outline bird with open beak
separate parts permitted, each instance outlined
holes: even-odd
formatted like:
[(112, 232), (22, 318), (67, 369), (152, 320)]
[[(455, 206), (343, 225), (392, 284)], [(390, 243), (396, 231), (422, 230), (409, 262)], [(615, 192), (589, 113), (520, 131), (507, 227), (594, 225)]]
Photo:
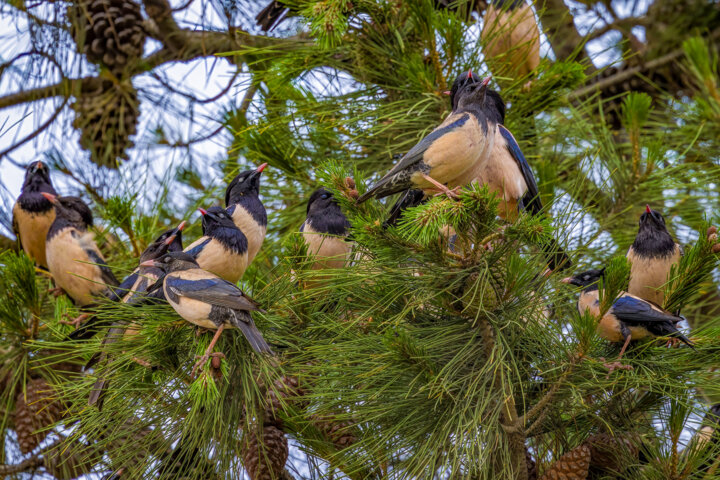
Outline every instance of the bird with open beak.
[(493, 121), (487, 117), (482, 107), (490, 80), (490, 76), (481, 82), (465, 84), (456, 94), (452, 112), (440, 125), (404, 155), (392, 169), (365, 193), (358, 198), (357, 203), (361, 203), (372, 197), (380, 198), (410, 189), (421, 189), (427, 195), (441, 192), (452, 198), (457, 198), (457, 190), (469, 184), (476, 177), (475, 173), (486, 159), (492, 148), (495, 127)]
[(225, 328), (239, 328), (254, 351), (258, 353), (272, 353), (271, 349), (254, 323), (250, 312), (261, 310), (256, 302), (248, 297), (235, 285), (201, 268), (193, 257), (185, 252), (172, 252), (157, 259), (143, 262), (141, 266), (161, 268), (165, 274), (161, 281), (156, 282), (157, 288), (161, 285), (168, 302), (183, 319), (195, 325), (217, 331), (204, 354), (193, 368), (193, 374), (207, 363), (220, 336)]
[(42, 268), (47, 270), (46, 251), (46, 240), (47, 234), (55, 218), (56, 213), (53, 204), (41, 193), (47, 193), (53, 195), (58, 195), (52, 184), (48, 167), (40, 161), (34, 161), (27, 167), (21, 192), (13, 208), (13, 230), (24, 252)]
[(670, 268), (678, 263), (683, 253), (681, 247), (675, 241), (667, 230), (663, 216), (646, 204), (645, 212), (640, 216), (638, 233), (626, 256), (631, 265), (630, 279), (628, 292), (639, 297), (663, 306), (664, 298), (663, 287), (669, 280)]
[[(299, 229), (307, 246), (307, 257), (314, 259), (311, 270), (337, 269), (346, 266), (351, 257), (352, 244), (348, 239), (350, 224), (331, 192), (321, 188), (313, 192), (308, 202), (306, 219)], [(319, 277), (316, 281), (306, 282), (305, 287), (310, 288), (321, 286), (324, 282)]]
[(606, 367), (611, 371), (615, 369), (627, 369), (631, 367), (621, 364), (620, 360), (631, 341), (659, 337), (670, 337), (672, 344), (676, 339), (692, 347), (692, 342), (678, 330), (677, 325), (683, 318), (672, 314), (662, 309), (658, 305), (626, 292), (620, 292), (613, 304), (606, 314), (601, 317), (598, 282), (604, 274), (604, 270), (592, 269), (561, 280), (562, 282), (582, 288), (577, 306), (579, 313), (583, 315), (587, 312), (598, 320), (597, 331), (602, 338), (614, 343), (624, 342), (617, 361), (612, 363), (606, 363)]
[[(93, 224), (93, 216), (88, 206), (80, 198), (69, 196), (61, 197), (44, 192), (41, 194), (54, 205), (56, 216), (48, 232), (46, 240), (46, 257), (49, 270), (58, 288), (62, 289), (77, 306), (88, 307), (96, 303), (98, 297), (109, 297), (112, 293), (112, 288), (117, 287), (118, 282), (95, 243), (93, 233), (88, 230)], [(82, 314), (71, 322), (76, 328), (90, 315)]]
[(540, 60), (540, 32), (533, 12), (529, 4), (524, 0), (491, 0), (484, 14), (481, 35), (484, 56), (494, 75), (502, 77), (524, 77), (530, 74), (538, 67)]
[(203, 235), (183, 250), (196, 259), (200, 267), (219, 276), (227, 281), (235, 283), (242, 277), (248, 265), (248, 242), (246, 236), (235, 224), (226, 210), (217, 205), (206, 210), (201, 208)]
[(263, 163), (255, 169), (241, 172), (231, 181), (226, 190), (225, 200), (227, 213), (231, 216), (233, 221), (246, 237), (248, 245), (248, 265), (252, 262), (262, 246), (267, 230), (267, 215), (265, 207), (259, 197), (260, 180), (263, 170), (267, 167), (267, 163)]

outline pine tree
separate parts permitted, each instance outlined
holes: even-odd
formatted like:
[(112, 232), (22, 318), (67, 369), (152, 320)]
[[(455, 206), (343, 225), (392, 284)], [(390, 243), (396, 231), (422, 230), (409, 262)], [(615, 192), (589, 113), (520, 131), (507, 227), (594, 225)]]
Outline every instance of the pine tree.
[[(101, 0), (33, 5), (8, 1), (0, 12), (18, 25), (29, 22), (30, 49), (3, 63), (0, 79), (19, 74), (27, 83), (0, 97), (0, 109), (46, 105), (52, 116), (27, 138), (16, 139), (0, 156), (21, 164), (12, 151), (59, 126), (75, 133), (38, 148), (67, 193), (78, 185), (99, 219), (96, 235), (103, 254), (118, 278), (130, 273), (147, 243), (199, 207), (222, 203), (225, 185), (240, 171), (268, 161), (260, 193), (270, 213), (266, 243), (240, 284), (266, 310), (252, 315), (277, 356), (257, 356), (238, 332), (225, 332), (215, 350), (223, 352), (194, 377), (190, 370), (210, 341), (165, 304), (130, 305), (102, 301), (95, 314), (105, 329), (115, 321), (133, 325), (138, 331), (102, 348), (109, 359), (84, 372), (81, 367), (98, 352), (102, 337), (71, 343), (63, 317), (80, 313), (66, 297), (50, 295), (51, 280), (6, 238), (0, 249), (0, 430), (0, 473), (17, 479), (36, 471), (53, 478), (75, 478), (90, 472), (123, 478), (387, 478), (549, 479), (562, 478), (718, 478), (717, 413), (718, 321), (717, 228), (720, 133), (719, 8), (708, 0), (653, 2), (645, 12), (621, 2), (534, 2), (533, 7), (551, 52), (529, 76), (505, 72), (493, 82), (509, 105), (506, 120), (536, 174), (547, 216), (522, 215), (510, 224), (498, 219), (498, 198), (480, 185), (466, 187), (457, 201), (440, 196), (406, 211), (397, 226), (382, 225), (395, 198), (356, 205), (355, 198), (450, 112), (445, 91), (460, 72), (491, 73), (482, 56), (490, 39), (481, 35), (486, 2), (285, 0), (287, 18), (270, 34), (258, 30), (253, 18), (265, 2), (192, 2), (214, 10), (200, 25), (188, 26), (184, 2)], [(683, 312), (694, 348), (666, 348), (663, 340), (633, 343), (623, 360), (634, 368), (609, 374), (603, 364), (620, 350), (597, 336), (595, 319), (577, 314), (575, 290), (560, 282), (562, 273), (546, 274), (542, 246), (554, 237), (569, 252), (575, 269), (608, 266), (602, 285), (602, 310), (628, 285), (627, 251), (646, 203), (662, 213), (686, 252), (665, 288), (665, 309)], [(351, 224), (352, 258), (344, 268), (316, 272), (298, 231), (310, 193), (321, 185), (332, 191)], [(244, 97), (223, 104), (223, 117), (206, 119), (198, 108), (229, 97), (199, 98), (166, 73), (167, 66), (217, 55), (213, 63), (233, 70), (226, 87), (244, 86)], [(220, 135), (230, 138), (224, 159), (200, 157), (191, 144)], [(101, 377), (110, 381), (101, 409), (87, 404), (92, 384)], [(162, 118), (175, 115), (191, 122), (193, 138), (182, 138)], [(184, 161), (164, 164), (158, 176), (155, 151), (188, 152)], [(578, 20), (603, 8), (604, 22), (584, 29)], [(451, 225), (461, 239), (453, 251), (440, 231)], [(183, 233), (190, 241), (200, 235), (199, 221)], [(3, 138), (12, 138), (8, 125), (0, 127)], [(88, 151), (74, 157), (75, 143)], [(14, 198), (3, 209), (8, 220)]]

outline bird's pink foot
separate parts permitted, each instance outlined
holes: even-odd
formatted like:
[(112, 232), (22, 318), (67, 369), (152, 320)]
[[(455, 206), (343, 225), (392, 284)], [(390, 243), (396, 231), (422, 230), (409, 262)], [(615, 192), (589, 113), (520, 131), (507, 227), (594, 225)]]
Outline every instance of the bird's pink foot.
[[(71, 325), (75, 327), (75, 329), (79, 328), (82, 323), (88, 318), (91, 316), (88, 314), (81, 314), (75, 318), (68, 321), (66, 320), (60, 320), (60, 323), (67, 325)], [(68, 318), (70, 318), (69, 315)]]
[(618, 370), (633, 370), (632, 366), (625, 364), (619, 361), (611, 362), (606, 362), (604, 358), (601, 357), (600, 360), (603, 361), (603, 366), (608, 369), (608, 373), (606, 377), (607, 379), (613, 371)]
[(62, 295), (66, 294), (66, 292), (60, 287), (56, 287), (49, 290), (48, 289), (48, 293), (53, 295), (56, 299), (57, 298)]
[(677, 348), (680, 344), (681, 343), (680, 339), (674, 337), (670, 337), (667, 341), (666, 346), (668, 348)]
[(450, 189), (445, 185), (444, 185), (433, 178), (426, 174), (422, 174), (423, 178), (434, 186), (434, 188), (440, 192), (434, 195), (436, 196), (444, 194), (450, 198), (455, 200), (459, 199), (460, 186)]

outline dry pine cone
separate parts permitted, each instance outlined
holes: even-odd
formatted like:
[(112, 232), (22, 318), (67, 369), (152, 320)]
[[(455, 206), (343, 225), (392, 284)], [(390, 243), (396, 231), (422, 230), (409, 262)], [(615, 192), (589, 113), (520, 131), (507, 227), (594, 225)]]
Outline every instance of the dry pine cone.
[(19, 392), (16, 399), (15, 412), (15, 428), (20, 449), (23, 454), (27, 454), (35, 449), (49, 433), (46, 428), (58, 421), (62, 416), (62, 403), (54, 398), (55, 393), (43, 378), (37, 378), (29, 381), (26, 387), (26, 392)]
[(352, 430), (352, 425), (350, 422), (339, 420), (334, 415), (326, 415), (322, 416), (316, 415), (312, 415), (313, 423), (316, 428), (323, 433), (327, 440), (331, 443), (339, 450), (349, 447), (354, 444), (357, 440)]
[(590, 468), (605, 471), (622, 473), (628, 464), (630, 458), (638, 459), (639, 449), (625, 436), (618, 436), (614, 437), (606, 433), (601, 433), (592, 436), (587, 439), (585, 443), (590, 449), (591, 456), (590, 461)]
[(246, 433), (246, 442), (243, 449), (243, 463), (248, 474), (251, 480), (279, 480), (283, 472), (288, 456), (288, 443), (284, 432), (275, 426), (271, 425), (264, 425), (262, 432), (262, 438), (260, 443), (258, 440), (257, 432), (254, 428)]
[(566, 453), (550, 467), (545, 472), (540, 480), (585, 480), (588, 476), (591, 454), (590, 449), (587, 445), (583, 444)]
[[(270, 424), (282, 427), (282, 422), (277, 414), (283, 410), (283, 404), (286, 404), (290, 401), (297, 401), (304, 396), (304, 391), (299, 384), (298, 378), (294, 376), (285, 376), (275, 381), (272, 388), (267, 389), (265, 396), (266, 403), (264, 420), (266, 425)], [(304, 402), (298, 404), (299, 408), (304, 408)]]
[(115, 75), (122, 73), (127, 64), (128, 60), (138, 58), (142, 55), (145, 33), (142, 27), (142, 17), (140, 5), (132, 0), (83, 0), (76, 3), (70, 12), (70, 17), (73, 24), (73, 31), (76, 42), (91, 62), (101, 63), (110, 69)]
[(105, 80), (97, 91), (84, 93), (72, 106), (76, 113), (73, 126), (81, 131), (80, 145), (90, 151), (93, 162), (99, 165), (117, 169), (120, 159), (127, 159), (127, 151), (133, 144), (129, 137), (135, 134), (138, 115), (138, 102), (137, 93), (130, 82), (124, 82), (117, 84)]

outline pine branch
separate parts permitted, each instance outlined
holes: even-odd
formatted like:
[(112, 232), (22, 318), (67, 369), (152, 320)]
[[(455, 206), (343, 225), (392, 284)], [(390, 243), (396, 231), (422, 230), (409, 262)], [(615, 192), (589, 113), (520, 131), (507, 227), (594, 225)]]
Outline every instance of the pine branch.
[(0, 465), (0, 476), (9, 476), (28, 471), (37, 469), (43, 465), (43, 459), (39, 453), (17, 464)]
[(84, 77), (77, 79), (64, 79), (52, 85), (25, 90), (0, 97), (0, 109), (2, 109), (37, 100), (59, 96), (67, 97), (81, 93), (97, 90), (101, 85), (102, 79), (95, 77)]

